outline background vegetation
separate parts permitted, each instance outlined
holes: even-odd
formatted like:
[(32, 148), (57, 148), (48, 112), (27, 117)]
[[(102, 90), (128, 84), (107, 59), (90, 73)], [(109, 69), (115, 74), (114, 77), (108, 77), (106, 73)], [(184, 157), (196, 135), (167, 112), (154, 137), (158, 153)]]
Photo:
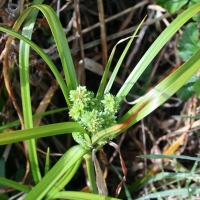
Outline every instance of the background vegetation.
[[(39, 56), (35, 51), (27, 49), (16, 39), (12, 40), (11, 49), (6, 45), (10, 40), (5, 32), (0, 32), (0, 51), (1, 67), (0, 88), (1, 96), (0, 100), (1, 144), (8, 144), (0, 146), (1, 158), (0, 162), (1, 192), (0, 199), (7, 199), (11, 197), (17, 199), (22, 195), (19, 191), (28, 193), (41, 179), (55, 164), (63, 160), (59, 158), (64, 154), (65, 164), (69, 163), (71, 158), (64, 153), (76, 144), (70, 134), (63, 134), (67, 132), (81, 131), (81, 127), (73, 124), (68, 112), (68, 97), (70, 89), (76, 89), (76, 85), (86, 86), (89, 91), (98, 92), (104, 70), (108, 69), (111, 73), (119, 64), (120, 68), (110, 92), (121, 98), (121, 106), (117, 115), (118, 123), (125, 124), (131, 115), (124, 115), (127, 111), (137, 118), (136, 114), (141, 111), (141, 117), (153, 112), (137, 123), (137, 119), (126, 126), (132, 126), (113, 140), (121, 149), (121, 155), (127, 168), (126, 182), (119, 196), (122, 199), (145, 199), (154, 198), (163, 199), (167, 196), (172, 199), (197, 199), (199, 194), (198, 156), (199, 150), (199, 138), (198, 134), (199, 126), (199, 72), (186, 76), (189, 72), (189, 63), (185, 68), (185, 75), (181, 80), (180, 86), (187, 83), (174, 95), (165, 91), (176, 91), (167, 87), (168, 85), (179, 88), (179, 81), (175, 85), (176, 78), (170, 79), (172, 73), (192, 57), (194, 61), (190, 65), (198, 62), (198, 52), (200, 44), (199, 39), (199, 15), (197, 14), (192, 18), (171, 38), (150, 63), (145, 71), (140, 73), (139, 78), (124, 100), (121, 94), (129, 87), (123, 84), (147, 50), (168, 25), (187, 8), (195, 5), (198, 1), (171, 0), (165, 1), (160, 0), (156, 1), (120, 1), (82, 1), (74, 0), (74, 2), (52, 1), (34, 1), (35, 4), (43, 3), (49, 5), (55, 10), (62, 26), (68, 42), (72, 58), (62, 59), (55, 45), (56, 39), (60, 39), (62, 45), (61, 35), (56, 35), (60, 27), (55, 27), (55, 34), (53, 38), (48, 19), (44, 18), (45, 8), (38, 15), (35, 26), (31, 22), (36, 13), (32, 13), (23, 26), (30, 25), (33, 31), (27, 31), (14, 24), (24, 9), (30, 6), (28, 2), (21, 1), (19, 5), (15, 2), (2, 1), (0, 5), (1, 21), (1, 27), (15, 30), (29, 38), (33, 32), (32, 39), (49, 57), (60, 74), (49, 69), (47, 61)], [(109, 196), (115, 196), (116, 189), (122, 178), (124, 170), (120, 163), (122, 161), (113, 147), (106, 145), (100, 151), (99, 161), (106, 179)], [(20, 139), (16, 135), (6, 141), (5, 133), (51, 124), (55, 126), (50, 126), (47, 135), (40, 136), (37, 140), (36, 150), (37, 154), (27, 154), (35, 145), (35, 140), (28, 140), (28, 144)], [(63, 185), (66, 191), (80, 191), (89, 192), (86, 162), (79, 161), (74, 169), (78, 172), (67, 172), (74, 175), (70, 182)], [(146, 19), (133, 41), (123, 61), (120, 57), (128, 43), (128, 39), (115, 46), (118, 41), (132, 35), (147, 14)], [(162, 90), (165, 102), (160, 107), (153, 111), (157, 107), (155, 99), (160, 91), (150, 90), (160, 82)], [(62, 134), (56, 129), (56, 123), (70, 122), (71, 127), (66, 131), (63, 124)], [(31, 135), (42, 134), (43, 129), (34, 129), (34, 132), (28, 131), (24, 138), (31, 139)], [(72, 72), (63, 71), (65, 64), (74, 66), (78, 82)], [(38, 156), (39, 169), (32, 171), (33, 167), (29, 160), (34, 159)], [(45, 198), (47, 199), (62, 198), (53, 189)], [(114, 47), (115, 53), (110, 68), (107, 66), (109, 56)], [(70, 199), (82, 199), (74, 194), (65, 194)], [(30, 96), (26, 93), (27, 79), (30, 83)], [(142, 102), (142, 97), (150, 91), (148, 100)], [(24, 104), (30, 97), (31, 107)], [(16, 182), (22, 183), (24, 187), (18, 188)], [(148, 154), (158, 154), (161, 156), (142, 156)], [(25, 66), (24, 70), (19, 71), (21, 63)], [(5, 68), (6, 56), (9, 69)], [(62, 47), (67, 55), (68, 51), (67, 47)], [(86, 195), (86, 199), (98, 198)], [(143, 109), (147, 104), (154, 107)], [(22, 60), (28, 55), (30, 61)], [(5, 180), (14, 180), (13, 185)], [(67, 82), (68, 88), (63, 83), (64, 78)], [(80, 156), (86, 152), (80, 150)], [(55, 179), (60, 176), (54, 173)], [(168, 76), (168, 81), (162, 82)], [(151, 99), (154, 104), (148, 104)], [(70, 80), (66, 77), (69, 72)], [(54, 25), (58, 21), (51, 21)], [(22, 17), (18, 24), (23, 22)], [(137, 103), (138, 107), (132, 107)], [(26, 108), (32, 110), (26, 112)], [(50, 134), (54, 136), (44, 137)], [(26, 76), (28, 70), (29, 77)], [(58, 76), (65, 77), (59, 79)], [(159, 99), (158, 104), (162, 104)]]

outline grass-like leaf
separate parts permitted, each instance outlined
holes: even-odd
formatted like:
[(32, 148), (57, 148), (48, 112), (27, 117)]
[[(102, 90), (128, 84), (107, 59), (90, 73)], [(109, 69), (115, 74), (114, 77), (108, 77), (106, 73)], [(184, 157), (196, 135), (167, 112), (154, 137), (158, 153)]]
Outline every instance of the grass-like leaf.
[(137, 104), (130, 109), (126, 114), (119, 119), (118, 124), (111, 127), (107, 129), (103, 130), (96, 134), (92, 137), (92, 144), (95, 144), (102, 139), (107, 137), (109, 135), (107, 134), (117, 135), (140, 120), (158, 107), (173, 95), (199, 68), (200, 64), (200, 50), (198, 50), (190, 59), (179, 68), (171, 74), (154, 88), (146, 94), (142, 100)]
[[(19, 54), (19, 62), (20, 82), (21, 93), (22, 99), (22, 103), (24, 122), (24, 127), (25, 129), (29, 128), (33, 128), (33, 122), (32, 109), (31, 100), (29, 78), (29, 60), (30, 46), (22, 40), (20, 41)], [(38, 160), (36, 147), (36, 143), (34, 139), (32, 139), (27, 141), (28, 153), (27, 151), (30, 161), (31, 169), (33, 177), (34, 180), (36, 184), (41, 180), (41, 173), (40, 173)], [(28, 38), (31, 39), (32, 33), (37, 15), (38, 14), (38, 10), (33, 10), (30, 14), (28, 18), (25, 22), (23, 26), (22, 35), (23, 35)], [(33, 0), (33, 5), (40, 4), (44, 1), (42, 0)], [(16, 24), (18, 23), (16, 20)]]
[(62, 26), (55, 12), (50, 6), (46, 5), (34, 5), (33, 7), (38, 9), (43, 13), (46, 18), (50, 28), (54, 37), (55, 42), (57, 46), (62, 65), (64, 72), (67, 85), (69, 89), (68, 91), (77, 89), (78, 83), (72, 58), (71, 54), (66, 37), (63, 30)]
[(79, 167), (82, 162), (81, 158), (80, 160), (77, 161), (62, 177), (51, 189), (48, 193), (47, 198), (46, 196), (46, 200), (50, 200), (56, 197), (54, 196), (61, 191), (69, 182), (73, 177), (77, 171)]
[(68, 133), (70, 133), (74, 131), (79, 132), (85, 132), (84, 128), (82, 126), (75, 122), (62, 122), (64, 123), (60, 123), (42, 126), (31, 128), (32, 129), (20, 130), (11, 132), (0, 134), (0, 145), (8, 144), (10, 143), (19, 142), (24, 140), (40, 138), (50, 136)]
[(43, 59), (50, 68), (52, 71), (64, 95), (66, 101), (69, 106), (70, 104), (70, 102), (69, 102), (67, 93), (68, 89), (65, 82), (64, 81), (61, 76), (59, 72), (54, 64), (44, 51), (37, 45), (33, 42), (27, 38), (13, 31), (3, 27), (0, 27), (0, 31), (7, 33), (19, 39), (24, 41), (30, 45)]
[(161, 159), (165, 158), (174, 159), (183, 159), (196, 161), (200, 161), (200, 158), (198, 157), (193, 157), (181, 155), (161, 155), (155, 154), (157, 155), (153, 154), (148, 154), (150, 155), (145, 155), (137, 156), (141, 158), (156, 159)]
[(176, 31), (194, 15), (198, 12), (200, 11), (200, 3), (198, 3), (188, 9), (181, 14), (165, 29), (151, 46), (145, 54), (140, 60), (125, 82), (121, 88), (120, 89), (117, 95), (120, 99), (123, 99), (128, 93), (132, 87), (141, 75), (146, 68), (157, 54), (161, 49), (167, 42), (176, 32)]
[(151, 194), (146, 195), (142, 197), (135, 199), (138, 200), (144, 200), (149, 199), (153, 198), (152, 199), (161, 197), (165, 197), (173, 195), (174, 196), (178, 196), (176, 197), (182, 196), (182, 197), (187, 195), (187, 196), (194, 194), (199, 194), (200, 192), (200, 188), (193, 188), (185, 189), (187, 188), (182, 188), (180, 189), (176, 189), (168, 190), (160, 192), (158, 192)]
[[(121, 40), (115, 45), (111, 53), (102, 78), (99, 89), (97, 94), (97, 98), (101, 98), (101, 97), (103, 93), (103, 89), (105, 94), (108, 93), (110, 93), (110, 90), (116, 77), (120, 67), (122, 63), (124, 58), (128, 51), (137, 33), (142, 25), (143, 21), (144, 23), (145, 18), (144, 18), (132, 36)], [(108, 82), (107, 85), (106, 84), (109, 70), (117, 45), (127, 40), (128, 39), (130, 39), (128, 43), (125, 48), (120, 57)], [(105, 87), (105, 90), (104, 89)]]
[(120, 200), (120, 199), (112, 197), (105, 196), (101, 195), (93, 194), (82, 192), (75, 192), (71, 191), (67, 191), (65, 192), (61, 192), (56, 194), (55, 197), (55, 198), (64, 199), (62, 198), (73, 200), (78, 200), (76, 199), (83, 200), (95, 200), (93, 199), (98, 200)]
[[(68, 110), (68, 108), (64, 107), (66, 108), (61, 108), (53, 110), (47, 111), (43, 113), (33, 115), (33, 119), (40, 117), (46, 116), (49, 115), (60, 112)], [(20, 121), (19, 120), (15, 120), (15, 121), (8, 123), (4, 125), (0, 126), (0, 132), (7, 129), (11, 129), (10, 128), (20, 124)]]
[(9, 180), (5, 178), (0, 177), (0, 184), (5, 186), (13, 188), (19, 191), (21, 191), (27, 193), (31, 191), (31, 188), (30, 188), (26, 186), (11, 180)]
[(82, 158), (87, 152), (87, 150), (83, 149), (80, 145), (76, 145), (69, 149), (59, 160), (53, 167), (44, 177), (28, 194), (24, 199), (25, 200), (31, 200), (35, 199), (39, 200), (43, 198), (53, 186), (76, 162), (80, 162), (78, 161), (83, 159)]

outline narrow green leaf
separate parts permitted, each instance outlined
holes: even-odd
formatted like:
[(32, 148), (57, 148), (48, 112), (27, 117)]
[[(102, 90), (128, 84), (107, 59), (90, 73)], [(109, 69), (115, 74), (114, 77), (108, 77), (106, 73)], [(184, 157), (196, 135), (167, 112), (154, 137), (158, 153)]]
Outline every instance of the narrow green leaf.
[[(190, 59), (179, 68), (171, 74), (154, 88), (145, 95), (141, 101), (134, 106), (123, 116), (119, 119), (118, 124), (101, 131), (95, 134), (92, 138), (92, 144), (94, 145), (104, 138), (108, 137), (109, 134), (117, 136), (120, 133), (137, 122), (143, 118), (158, 107), (173, 95), (199, 68), (200, 64), (200, 50), (198, 50)], [(125, 126), (121, 128), (124, 122), (125, 124), (130, 119), (132, 115), (136, 115), (134, 119)], [(137, 111), (140, 110), (139, 112)]]
[(200, 11), (200, 3), (199, 3), (192, 6), (181, 14), (165, 29), (151, 46), (145, 54), (140, 60), (125, 82), (118, 92), (117, 97), (123, 100), (124, 98), (141, 75), (146, 68), (157, 54), (161, 49), (167, 42), (176, 32), (182, 25), (186, 22), (195, 14)]
[(16, 30), (14, 31), (10, 30), (3, 27), (0, 27), (0, 31), (5, 32), (11, 35), (12, 36), (11, 38), (15, 37), (26, 42), (27, 43), (39, 54), (50, 68), (52, 71), (57, 81), (60, 86), (63, 93), (66, 101), (69, 107), (70, 103), (68, 99), (68, 96), (69, 90), (66, 85), (57, 68), (51, 60), (43, 50), (33, 42), (28, 39), (20, 34), (16, 33), (15, 31), (18, 31), (18, 30), (23, 22), (24, 20), (30, 12), (35, 8), (31, 7), (30, 7), (26, 9), (20, 16), (16, 22), (13, 27), (13, 30)]
[(81, 132), (85, 132), (84, 128), (82, 126), (75, 122), (62, 122), (64, 123), (60, 123), (42, 126), (36, 127), (29, 129), (16, 131), (5, 133), (0, 134), (0, 145), (3, 145), (11, 143), (18, 142), (30, 139), (34, 139), (44, 137), (57, 135), (61, 134), (70, 133), (74, 131)]
[(11, 180), (4, 178), (0, 177), (0, 184), (14, 189), (27, 193), (31, 191), (31, 188), (27, 187), (28, 186), (23, 185)]
[[(22, 98), (22, 104), (24, 119), (24, 124), (25, 128), (32, 128), (33, 126), (32, 112), (31, 105), (30, 93), (29, 74), (29, 58), (30, 46), (22, 40), (20, 41), (19, 52), (19, 65), (20, 79), (20, 83)], [(31, 37), (35, 22), (38, 12), (37, 10), (33, 10), (27, 18), (23, 26), (22, 35), (23, 35), (29, 39), (31, 39)], [(43, 2), (43, 0), (34, 0), (33, 3), (34, 4), (39, 4)], [(17, 24), (18, 22), (16, 21), (15, 23)]]
[(193, 178), (198, 179), (200, 179), (200, 178), (199, 174), (189, 173), (176, 173), (166, 172), (162, 172), (157, 174), (156, 174), (151, 177), (148, 179), (143, 183), (139, 185), (138, 184), (137, 190), (138, 190), (145, 187), (146, 186), (151, 183), (162, 180), (166, 179), (167, 180), (172, 179), (176, 179), (178, 180), (176, 181), (185, 179), (192, 180)]
[[(141, 27), (145, 19), (146, 18), (144, 18), (139, 25), (132, 36), (125, 48), (121, 55), (113, 72), (105, 89), (105, 92), (103, 93), (109, 93), (114, 81), (116, 77), (120, 67), (130, 47), (137, 33)], [(127, 40), (126, 39), (122, 39), (120, 43), (123, 41)], [(119, 43), (118, 41), (117, 45)], [(113, 47), (116, 48), (116, 47), (117, 46)], [(114, 48), (113, 50), (115, 50)]]
[(49, 200), (54, 199), (56, 194), (60, 192), (70, 181), (74, 176), (78, 169), (82, 161), (81, 159), (77, 161), (64, 175), (52, 188), (48, 193), (46, 199), (44, 200)]
[[(196, 160), (194, 164), (193, 165), (192, 170), (191, 168), (190, 173), (192, 176), (193, 178), (195, 176), (195, 172), (199, 164), (197, 160)], [(190, 179), (186, 181), (185, 188), (187, 188), (188, 189), (190, 184), (192, 180), (193, 179)], [(199, 155), (198, 156), (199, 158)], [(189, 170), (188, 169), (188, 171), (189, 171)]]
[(101, 195), (93, 194), (88, 193), (80, 192), (66, 191), (68, 192), (61, 192), (56, 195), (55, 194), (55, 198), (61, 198), (61, 199), (63, 198), (73, 200), (78, 200), (76, 199), (81, 200), (119, 200), (121, 199), (105, 196)]
[(61, 76), (59, 72), (54, 64), (44, 51), (34, 43), (25, 37), (11, 30), (7, 29), (3, 27), (0, 27), (0, 31), (5, 32), (19, 39), (24, 41), (30, 45), (44, 60), (51, 69), (54, 75), (60, 86), (65, 98), (65, 99), (69, 106), (70, 104), (70, 103), (68, 99), (67, 93), (68, 89), (63, 79), (59, 77), (61, 77)]
[[(32, 114), (31, 97), (30, 93), (29, 74), (29, 58), (30, 46), (22, 40), (20, 41), (19, 54), (19, 62), (20, 82), (21, 93), (22, 99), (22, 103), (24, 122), (24, 127), (25, 129), (29, 128), (33, 128), (33, 119)], [(41, 173), (40, 173), (38, 160), (35, 140), (29, 140), (27, 141), (29, 160), (30, 160), (31, 170), (33, 177), (34, 180), (36, 184), (41, 180)], [(28, 38), (31, 39), (33, 29), (38, 12), (37, 10), (33, 10), (28, 17), (25, 22), (23, 26), (22, 35), (23, 35)], [(33, 3), (34, 5), (39, 4), (40, 4), (44, 1), (42, 0), (34, 0)]]
[(61, 24), (55, 12), (50, 6), (46, 5), (35, 5), (31, 7), (33, 7), (38, 9), (44, 14), (54, 37), (55, 42), (58, 49), (59, 54), (62, 64), (63, 69), (64, 71), (65, 77), (69, 90), (74, 90), (77, 88), (78, 84), (78, 83), (74, 67), (72, 59), (71, 54), (66, 37)]
[(165, 197), (173, 195), (174, 196), (182, 196), (182, 197), (186, 195), (189, 195), (189, 193), (192, 194), (199, 194), (200, 192), (200, 188), (189, 188), (189, 190), (185, 188), (180, 189), (182, 188), (178, 189), (167, 190), (162, 192), (158, 192), (151, 194), (146, 195), (142, 197), (135, 199), (138, 200), (143, 200), (153, 198)]
[[(200, 22), (200, 13), (196, 13), (198, 14), (195, 14), (192, 18), (194, 21), (199, 22)], [(199, 3), (199, 0), (190, 0), (188, 6), (188, 7), (192, 6), (197, 3)]]
[(44, 172), (45, 176), (49, 171), (50, 167), (50, 149), (48, 146), (47, 150), (45, 162), (45, 167)]
[[(50, 115), (55, 113), (65, 111), (69, 109), (65, 107), (66, 108), (61, 108), (53, 110), (47, 111), (46, 112), (33, 115), (33, 119), (44, 116)], [(18, 120), (16, 120), (14, 121), (4, 125), (0, 126), (0, 132), (4, 130), (9, 129), (12, 127), (20, 124), (20, 121)]]
[(200, 158), (198, 157), (193, 157), (181, 155), (180, 156), (178, 155), (164, 155), (160, 154), (162, 155), (155, 154), (157, 155), (153, 154), (148, 154), (150, 155), (143, 155), (137, 156), (141, 158), (156, 159), (161, 159), (165, 158), (176, 159), (184, 159), (189, 160), (200, 161)]
[[(18, 30), (21, 24), (29, 13), (35, 8), (39, 9), (44, 15), (46, 18), (51, 30), (58, 49), (64, 72), (66, 81), (69, 89), (62, 92), (65, 93), (69, 92), (69, 90), (76, 89), (78, 84), (74, 67), (72, 59), (70, 50), (61, 24), (55, 12), (50, 6), (46, 5), (33, 5), (25, 10), (22, 15), (21, 14), (14, 26), (14, 30)], [(62, 78), (60, 75), (56, 77), (57, 80)], [(54, 66), (56, 65), (52, 65), (50, 66)], [(51, 71), (55, 71), (55, 68), (54, 70)]]
[(174, 115), (174, 117), (179, 118), (187, 118), (196, 119), (200, 119), (200, 115), (193, 116), (183, 115), (178, 116), (180, 115)]
[(196, 73), (196, 72), (199, 68), (200, 64), (200, 50), (198, 50), (190, 59), (174, 72), (171, 74), (154, 88), (144, 96), (144, 98), (136, 105), (131, 108), (128, 112), (128, 113), (123, 116), (118, 122), (119, 123), (123, 123), (134, 113), (146, 102), (148, 102), (145, 107), (141, 110), (128, 126), (129, 127), (147, 115), (154, 110), (168, 99), (178, 90), (182, 87), (185, 82), (187, 82), (192, 75)]
[(80, 162), (78, 161), (83, 159), (81, 158), (88, 152), (79, 145), (75, 146), (74, 146), (67, 151), (59, 160), (54, 166), (34, 188), (28, 194), (24, 199), (25, 200), (31, 200), (35, 199), (39, 200), (43, 198), (53, 186), (76, 162)]

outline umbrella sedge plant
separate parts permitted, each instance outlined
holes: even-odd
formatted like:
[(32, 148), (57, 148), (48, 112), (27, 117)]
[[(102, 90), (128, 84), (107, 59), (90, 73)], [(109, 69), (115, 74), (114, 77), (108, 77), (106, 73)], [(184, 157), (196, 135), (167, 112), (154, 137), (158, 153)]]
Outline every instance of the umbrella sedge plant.
[[(104, 195), (98, 195), (92, 158), (92, 151), (94, 152), (128, 128), (146, 116), (153, 111), (180, 89), (199, 68), (200, 64), (200, 50), (197, 50), (194, 55), (179, 68), (172, 73), (140, 99), (141, 100), (119, 119), (116, 119), (116, 113), (120, 110), (120, 105), (135, 83), (149, 64), (171, 37), (194, 15), (200, 11), (200, 2), (194, 5), (183, 12), (163, 31), (142, 57), (135, 67), (118, 92), (116, 96), (112, 95), (110, 91), (117, 73), (126, 54), (137, 32), (142, 25), (142, 22), (129, 41), (121, 55), (110, 78), (107, 82), (109, 68), (116, 48), (115, 46), (110, 56), (96, 96), (92, 91), (88, 91), (85, 86), (79, 86), (77, 79), (69, 47), (61, 24), (56, 14), (50, 6), (41, 4), (43, 1), (35, 0), (32, 6), (28, 7), (19, 17), (11, 30), (0, 26), (0, 31), (4, 32), (10, 35), (5, 46), (8, 52), (13, 38), (18, 38), (20, 41), (19, 60), (20, 80), (22, 98), (23, 116), (20, 120), (24, 129), (7, 133), (0, 133), (0, 145), (4, 145), (27, 140), (28, 151), (33, 179), (35, 186), (32, 188), (5, 178), (0, 178), (0, 184), (10, 187), (25, 193), (24, 200), (41, 199), (53, 199), (57, 198), (68, 199), (82, 199), (83, 193), (72, 191), (63, 191), (63, 189), (73, 177), (81, 163), (85, 157), (91, 193), (84, 193), (84, 198), (85, 199), (105, 199)], [(60, 123), (34, 127), (33, 122), (33, 116), (31, 108), (29, 77), (29, 52), (30, 47), (38, 53), (50, 68), (56, 79), (61, 89), (67, 105), (69, 109), (69, 114), (74, 122), (64, 122)], [(41, 176), (37, 155), (35, 139), (54, 135), (72, 133), (74, 139), (79, 144), (72, 147), (66, 152), (44, 177)], [(64, 79), (54, 64), (41, 48), (31, 41), (33, 27), (38, 11), (41, 11), (45, 17), (51, 30), (58, 50), (64, 73)], [(7, 65), (8, 55), (4, 55), (4, 71)], [(7, 90), (10, 91), (9, 80), (5, 80)], [(22, 34), (17, 33), (19, 29), (24, 22)], [(118, 199), (111, 197), (106, 197), (106, 199)], [(13, 94), (8, 92), (11, 98)]]

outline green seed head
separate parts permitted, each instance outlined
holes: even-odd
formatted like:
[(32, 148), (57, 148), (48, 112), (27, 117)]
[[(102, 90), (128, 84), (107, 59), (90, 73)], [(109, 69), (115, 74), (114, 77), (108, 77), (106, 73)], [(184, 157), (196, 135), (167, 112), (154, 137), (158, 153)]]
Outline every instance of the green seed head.
[[(103, 100), (99, 101), (94, 97), (94, 93), (87, 90), (85, 86), (78, 86), (76, 90), (74, 90), (70, 91), (70, 101), (72, 102), (72, 106), (70, 109), (69, 114), (72, 118), (75, 121), (83, 126), (87, 133), (88, 134), (78, 133), (73, 133), (73, 137), (76, 142), (80, 144), (84, 147), (91, 147), (91, 137), (97, 133), (98, 132), (115, 124), (116, 124), (116, 118), (115, 114), (116, 114), (119, 108), (119, 102), (117, 98), (113, 95), (111, 94), (105, 94), (102, 99)], [(107, 141), (113, 139), (114, 136), (107, 136), (109, 137), (103, 140), (98, 143), (99, 145), (106, 144)]]

